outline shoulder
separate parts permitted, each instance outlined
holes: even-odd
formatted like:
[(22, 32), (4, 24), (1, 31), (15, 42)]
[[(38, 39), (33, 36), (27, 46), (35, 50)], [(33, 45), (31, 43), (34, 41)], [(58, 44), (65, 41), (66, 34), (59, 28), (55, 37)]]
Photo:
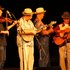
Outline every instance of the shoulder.
[(28, 22), (33, 24), (33, 22), (34, 21), (30, 20)]

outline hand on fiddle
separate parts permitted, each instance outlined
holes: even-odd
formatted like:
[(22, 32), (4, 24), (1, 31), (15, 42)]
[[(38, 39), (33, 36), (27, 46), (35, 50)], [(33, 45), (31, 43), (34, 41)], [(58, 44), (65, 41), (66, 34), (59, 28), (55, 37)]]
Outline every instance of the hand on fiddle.
[(9, 30), (18, 23), (17, 22), (16, 19), (13, 23), (14, 24), (12, 24), (6, 28), (8, 29), (6, 30)]
[(18, 23), (16, 19), (13, 23), (14, 25)]
[(12, 23), (12, 19), (8, 18), (5, 18), (5, 21), (11, 23)]

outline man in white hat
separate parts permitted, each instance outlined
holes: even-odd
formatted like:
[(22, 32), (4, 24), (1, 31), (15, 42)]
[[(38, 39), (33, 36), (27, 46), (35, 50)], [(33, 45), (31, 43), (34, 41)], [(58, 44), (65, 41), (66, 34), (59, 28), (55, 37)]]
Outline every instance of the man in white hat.
[[(36, 8), (36, 11), (35, 14), (36, 14), (36, 17), (34, 23), (35, 23), (35, 27), (39, 29), (40, 27), (44, 27), (43, 29), (37, 37), (40, 43), (40, 44), (37, 42), (37, 39), (36, 42), (35, 42), (36, 44), (35, 44), (37, 47), (39, 47), (41, 43), (41, 46), (43, 48), (43, 50), (41, 49), (38, 50), (41, 51), (39, 54), (41, 56), (39, 57), (39, 65), (40, 67), (47, 67), (49, 62), (49, 37), (47, 36), (50, 32), (52, 32), (52, 29), (47, 30), (47, 27), (44, 27), (46, 25), (42, 21), (43, 18), (44, 18), (44, 14), (45, 14), (46, 10), (45, 11), (43, 7)], [(44, 52), (46, 52), (44, 53)], [(37, 42), (37, 43), (36, 42)], [(43, 51), (44, 50), (44, 51)]]
[(34, 36), (36, 33), (36, 28), (34, 26), (33, 22), (31, 21), (33, 14), (32, 10), (29, 8), (25, 8), (27, 9), (24, 9), (23, 13), (22, 11), (23, 16), (18, 20), (17, 31), (17, 43), (19, 56), (20, 62), (20, 70), (33, 70), (34, 58), (34, 41), (33, 43)]

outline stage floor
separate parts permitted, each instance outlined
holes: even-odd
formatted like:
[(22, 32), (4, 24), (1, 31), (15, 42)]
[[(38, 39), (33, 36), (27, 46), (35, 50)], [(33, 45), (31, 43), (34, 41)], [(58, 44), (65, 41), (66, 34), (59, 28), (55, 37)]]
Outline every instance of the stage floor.
[[(34, 68), (34, 70), (60, 70), (60, 68), (58, 67), (49, 67), (45, 68), (47, 67), (43, 67), (41, 68)], [(4, 68), (4, 70), (19, 70), (19, 68)]]

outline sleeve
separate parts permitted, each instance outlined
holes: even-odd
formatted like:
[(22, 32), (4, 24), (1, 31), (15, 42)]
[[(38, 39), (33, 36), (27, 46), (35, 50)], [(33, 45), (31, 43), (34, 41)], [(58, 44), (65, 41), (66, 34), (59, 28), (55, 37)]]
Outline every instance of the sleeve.
[(56, 31), (60, 29), (59, 26), (60, 25), (58, 25), (54, 28), (54, 32), (58, 32)]
[(21, 31), (21, 22), (22, 21), (18, 20), (17, 29), (17, 30), (18, 35)]
[(34, 30), (38, 30), (37, 29), (32, 21), (30, 21), (31, 25), (32, 26)]
[(37, 29), (33, 24), (34, 30), (38, 30)]

